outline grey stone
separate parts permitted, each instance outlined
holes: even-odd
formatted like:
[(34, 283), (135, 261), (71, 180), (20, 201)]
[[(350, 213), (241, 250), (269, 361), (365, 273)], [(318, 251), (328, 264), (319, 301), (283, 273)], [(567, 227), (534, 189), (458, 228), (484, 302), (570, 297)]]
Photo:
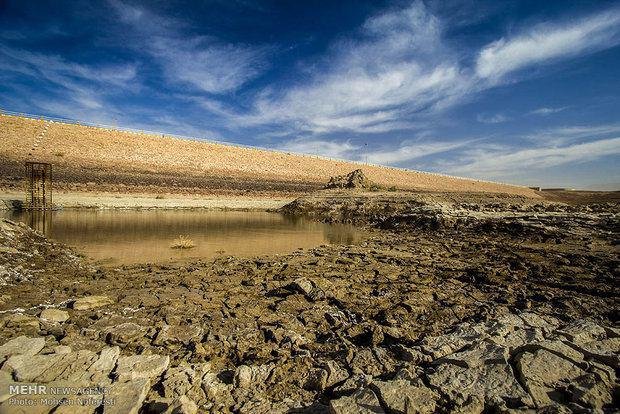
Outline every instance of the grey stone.
[(0, 361), (1, 359), (15, 355), (34, 355), (39, 353), (45, 345), (45, 341), (44, 338), (30, 338), (25, 336), (21, 336), (11, 340), (0, 346)]
[(0, 370), (0, 403), (4, 401), (13, 395), (10, 392), (9, 385), (16, 384), (9, 372), (4, 371)]
[(266, 365), (253, 366), (241, 365), (235, 370), (234, 379), (234, 385), (238, 388), (248, 388), (251, 386), (258, 384), (264, 384), (273, 369), (273, 364), (268, 364)]
[(187, 396), (183, 395), (172, 402), (172, 403), (164, 413), (165, 414), (196, 414), (198, 410), (198, 407), (195, 402), (188, 398)]
[(364, 388), (357, 391), (350, 396), (346, 396), (335, 400), (330, 400), (330, 413), (335, 414), (381, 414), (385, 413), (375, 393), (370, 388)]
[(388, 412), (399, 414), (419, 414), (434, 413), (436, 409), (436, 403), (439, 398), (438, 394), (424, 386), (415, 386), (405, 380), (385, 381), (373, 381), (371, 387)]
[(88, 310), (97, 308), (113, 304), (115, 302), (107, 296), (88, 296), (75, 300), (72, 305), (72, 308), (76, 310)]
[(39, 332), (40, 326), (39, 320), (33, 316), (21, 314), (14, 314), (5, 319), (6, 326), (9, 327), (19, 328), (22, 332), (28, 335), (35, 335)]
[(137, 414), (142, 406), (150, 387), (150, 383), (148, 378), (140, 378), (125, 382), (119, 382), (113, 383), (109, 389), (109, 393), (104, 396), (103, 414), (115, 414), (119, 413), (128, 414)]
[(602, 381), (598, 380), (594, 374), (586, 374), (576, 379), (569, 387), (572, 401), (586, 407), (598, 410), (602, 410), (604, 406), (612, 403), (613, 399), (612, 393), (610, 387)]
[(132, 381), (142, 379), (152, 379), (161, 375), (168, 367), (170, 360), (169, 356), (149, 355), (135, 355), (131, 356), (118, 358), (116, 367), (114, 374), (119, 382)]
[(572, 342), (576, 344), (581, 344), (599, 340), (606, 339), (607, 335), (607, 331), (602, 327), (588, 320), (578, 320), (561, 329), (558, 329), (557, 332), (567, 337)]
[(232, 385), (223, 383), (218, 377), (216, 373), (208, 372), (203, 377), (201, 386), (205, 394), (208, 401), (212, 404), (213, 411), (225, 411), (234, 404), (234, 401), (231, 394)]
[(63, 323), (69, 319), (69, 313), (65, 311), (58, 309), (48, 308), (50, 309), (45, 309), (39, 314), (39, 318), (42, 320), (55, 323)]
[(176, 344), (182, 344), (187, 345), (191, 342), (200, 339), (203, 333), (202, 327), (195, 325), (173, 325), (175, 326), (166, 325), (161, 328), (153, 342), (154, 345), (160, 346)]
[(147, 329), (133, 322), (126, 322), (112, 327), (107, 330), (106, 340), (109, 344), (123, 347), (132, 342), (144, 336)]
[(561, 399), (557, 393), (556, 388), (559, 382), (571, 383), (577, 378), (585, 374), (583, 370), (568, 360), (541, 348), (533, 353), (527, 352), (520, 354), (516, 357), (516, 366), (520, 373), (521, 381), (526, 387), (531, 396), (532, 396), (537, 407), (542, 407), (550, 404), (557, 400)]
[(500, 399), (513, 400), (516, 404), (531, 406), (532, 402), (530, 397), (516, 379), (509, 365), (501, 363), (480, 364), (469, 366), (458, 365), (450, 363), (444, 363), (439, 365), (433, 373), (428, 375), (428, 379), (431, 386), (436, 389), (440, 389), (449, 399), (457, 401), (464, 401), (471, 397), (483, 396), (487, 400)]
[(292, 285), (297, 291), (305, 295), (310, 295), (314, 287), (312, 283), (309, 279), (305, 278), (299, 278), (295, 280), (294, 281)]
[(119, 347), (105, 347), (100, 353), (97, 359), (83, 374), (81, 378), (91, 383), (100, 383), (109, 381), (109, 375), (116, 365), (120, 352)]

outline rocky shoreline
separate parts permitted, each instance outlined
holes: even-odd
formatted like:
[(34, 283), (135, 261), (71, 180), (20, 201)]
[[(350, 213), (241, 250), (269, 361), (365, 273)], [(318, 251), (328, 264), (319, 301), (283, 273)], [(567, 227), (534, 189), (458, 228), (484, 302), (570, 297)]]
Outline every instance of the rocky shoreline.
[[(20, 409), (15, 399), (36, 397), (6, 393), (9, 383), (66, 384), (88, 390), (98, 387), (92, 403), (78, 412), (331, 412), (335, 413), (516, 412), (614, 412), (620, 403), (618, 379), (620, 347), (619, 314), (618, 203), (571, 206), (507, 196), (326, 191), (297, 200), (283, 209), (286, 214), (302, 214), (321, 221), (352, 222), (364, 227), (369, 236), (358, 246), (323, 246), (285, 256), (247, 259), (232, 257), (188, 263), (95, 268), (72, 251), (12, 222), (2, 221), (0, 232), (0, 365), (0, 413)], [(74, 412), (60, 399), (55, 407), (39, 405), (39, 412)]]

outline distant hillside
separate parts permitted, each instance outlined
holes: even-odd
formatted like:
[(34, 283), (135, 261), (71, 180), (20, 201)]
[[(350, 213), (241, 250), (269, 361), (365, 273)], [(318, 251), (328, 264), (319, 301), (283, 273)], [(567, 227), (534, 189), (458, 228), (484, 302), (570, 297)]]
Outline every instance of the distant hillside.
[(0, 114), (0, 186), (6, 188), (18, 188), (23, 175), (23, 163), (27, 158), (54, 163), (55, 187), (69, 190), (90, 191), (221, 194), (237, 194), (251, 192), (299, 194), (320, 188), (332, 176), (345, 174), (361, 167), (370, 180), (382, 186), (410, 190), (490, 192), (515, 194), (535, 197), (537, 193), (527, 188), (386, 167), (366, 165), (311, 156), (256, 149), (149, 134), (141, 134), (110, 129), (46, 121)]

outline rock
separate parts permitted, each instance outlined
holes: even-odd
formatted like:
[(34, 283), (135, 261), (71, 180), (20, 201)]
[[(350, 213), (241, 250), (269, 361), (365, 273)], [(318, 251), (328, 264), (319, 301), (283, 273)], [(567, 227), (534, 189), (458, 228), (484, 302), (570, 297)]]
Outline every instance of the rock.
[(302, 277), (297, 279), (291, 283), (290, 288), (304, 295), (308, 300), (313, 301), (317, 301), (325, 298), (325, 293), (310, 280)]
[(405, 346), (401, 344), (396, 344), (393, 349), (394, 353), (396, 354), (399, 359), (417, 364), (431, 362), (432, 358), (430, 356), (423, 353), (419, 350), (414, 348), (410, 348)]
[(147, 395), (150, 385), (149, 378), (140, 378), (125, 382), (115, 382), (109, 388), (108, 393), (104, 395), (103, 414), (109, 414), (121, 413), (126, 414), (138, 414)]
[(33, 316), (21, 314), (14, 314), (5, 319), (6, 326), (10, 328), (17, 328), (27, 335), (35, 335), (39, 332), (40, 326), (39, 320)]
[(367, 387), (372, 381), (372, 376), (368, 375), (358, 374), (354, 374), (347, 379), (341, 384), (334, 388), (334, 395), (346, 395), (351, 394), (357, 390), (361, 388)]
[(107, 296), (88, 296), (75, 300), (72, 305), (72, 308), (76, 310), (88, 310), (97, 308), (113, 304), (115, 302)]
[(39, 318), (42, 320), (55, 323), (63, 323), (69, 319), (69, 313), (65, 311), (58, 309), (49, 308), (45, 309), (40, 313)]
[(82, 377), (84, 379), (91, 383), (97, 384), (108, 380), (109, 375), (116, 365), (120, 352), (120, 347), (107, 347), (101, 351), (98, 358), (86, 371)]
[(367, 179), (365, 175), (361, 169), (357, 169), (346, 175), (336, 176), (330, 178), (328, 183), (324, 187), (325, 189), (342, 188), (372, 188), (373, 186), (371, 182)]
[(16, 384), (9, 372), (4, 371), (0, 369), (0, 403), (1, 403), (11, 397), (13, 394), (10, 393), (9, 385)]
[(43, 348), (45, 346), (45, 342), (44, 338), (31, 338), (24, 336), (20, 336), (9, 341), (0, 347), (0, 363), (5, 358), (15, 355), (30, 355), (30, 356), (38, 354)]
[(384, 411), (375, 393), (369, 388), (364, 388), (357, 391), (350, 396), (346, 396), (335, 400), (330, 400), (330, 413), (335, 414), (383, 414)]
[(422, 352), (432, 357), (432, 359), (437, 359), (452, 353), (475, 341), (483, 340), (488, 335), (478, 332), (468, 324), (464, 324), (459, 326), (451, 333), (439, 336), (429, 337), (423, 339), (420, 346)]
[(195, 370), (188, 366), (179, 366), (177, 367), (171, 368), (166, 371), (162, 383), (164, 397), (169, 398), (177, 398), (187, 394), (190, 389), (194, 384), (199, 383), (196, 385), (200, 386), (201, 377)]
[(207, 399), (212, 405), (213, 411), (225, 411), (235, 403), (231, 395), (231, 389), (232, 385), (226, 384), (221, 381), (215, 373), (207, 372), (202, 379), (202, 388), (205, 393)]
[(607, 336), (604, 328), (588, 320), (578, 320), (561, 329), (557, 330), (557, 332), (567, 337), (572, 343), (581, 344), (598, 340), (605, 339)]
[(248, 388), (251, 386), (258, 384), (264, 384), (273, 369), (272, 363), (267, 365), (254, 366), (240, 365), (235, 371), (233, 384), (238, 388)]
[(119, 382), (132, 381), (142, 379), (153, 379), (160, 376), (168, 367), (170, 360), (169, 356), (149, 355), (135, 355), (131, 356), (118, 358), (114, 374)]
[(337, 384), (346, 380), (349, 376), (348, 371), (340, 366), (336, 361), (328, 361), (322, 366), (327, 373), (326, 387), (331, 387)]
[(54, 346), (53, 350), (55, 354), (68, 354), (72, 352), (72, 348), (69, 346), (64, 345)]
[(327, 386), (327, 381), (328, 375), (327, 371), (321, 368), (311, 369), (309, 373), (305, 383), (304, 388), (311, 391), (320, 391), (324, 390)]
[(73, 381), (81, 381), (84, 372), (99, 358), (93, 351), (84, 350), (79, 351), (67, 354), (54, 354), (27, 356), (25, 355), (19, 355), (11, 357), (2, 368), (10, 370), (17, 381), (44, 383), (66, 380)]
[(22, 395), (16, 395), (0, 404), (0, 414), (49, 414), (53, 412), (55, 408), (55, 404), (42, 404), (41, 401), (42, 395), (34, 394), (26, 394)]
[(188, 398), (187, 396), (183, 395), (175, 400), (163, 414), (196, 414), (198, 410), (198, 407), (195, 402)]
[(597, 379), (596, 375), (590, 374), (586, 374), (576, 379), (569, 387), (572, 401), (586, 407), (601, 411), (602, 411), (603, 407), (612, 403), (613, 399), (611, 389), (603, 382)]
[(383, 407), (386, 407), (390, 413), (403, 414), (419, 414), (434, 413), (436, 409), (436, 403), (440, 396), (433, 391), (423, 386), (416, 386), (405, 380), (385, 381), (372, 381), (371, 387), (381, 402)]
[(117, 345), (123, 347), (132, 342), (144, 336), (147, 329), (133, 322), (126, 322), (107, 329), (106, 341), (111, 345)]
[(175, 344), (182, 344), (187, 345), (194, 341), (198, 340), (202, 337), (203, 331), (200, 326), (192, 325), (173, 325), (175, 326), (166, 325), (160, 329), (152, 345), (161, 346), (165, 346)]
[(583, 370), (570, 361), (544, 349), (538, 349), (534, 353), (526, 352), (517, 355), (515, 360), (517, 368), (520, 374), (521, 381), (525, 386), (532, 397), (537, 407), (542, 407), (557, 401), (562, 402), (562, 394), (556, 390), (559, 383), (564, 382), (567, 386), (575, 381), (575, 379), (586, 374)]
[(439, 366), (435, 373), (429, 375), (429, 382), (433, 388), (439, 389), (447, 395), (450, 400), (460, 402), (473, 398), (481, 397), (486, 400), (510, 400), (514, 406), (532, 406), (531, 399), (516, 380), (508, 366), (500, 364), (470, 368), (466, 368), (450, 364), (444, 364)]
[(353, 374), (367, 374), (374, 377), (380, 375), (383, 371), (383, 364), (378, 360), (373, 352), (370, 348), (365, 347), (363, 348), (358, 348), (355, 350), (349, 366)]

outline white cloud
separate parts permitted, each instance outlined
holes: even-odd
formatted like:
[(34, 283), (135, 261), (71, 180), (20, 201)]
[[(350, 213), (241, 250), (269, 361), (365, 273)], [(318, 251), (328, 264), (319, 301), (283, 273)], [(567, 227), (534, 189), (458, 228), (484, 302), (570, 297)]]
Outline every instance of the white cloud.
[(556, 113), (561, 112), (567, 109), (569, 107), (560, 107), (556, 108), (550, 107), (542, 107), (531, 111), (530, 114), (543, 116), (550, 115)]
[[(46, 96), (42, 96), (38, 99), (31, 99), (33, 93), (26, 93), (33, 106), (48, 110), (55, 108), (61, 110), (56, 114), (70, 117), (81, 112), (95, 109), (99, 110), (110, 105), (105, 102), (106, 96), (115, 92), (125, 92), (136, 89), (140, 85), (136, 80), (137, 70), (135, 64), (131, 63), (95, 65), (88, 65), (69, 61), (60, 56), (40, 53), (34, 53), (0, 44), (0, 70), (10, 79), (11, 74), (24, 75), (44, 82)], [(73, 111), (68, 110), (71, 106), (75, 107)]]
[[(488, 45), (481, 50), (473, 67), (466, 67), (458, 51), (453, 50), (443, 38), (443, 23), (427, 9), (423, 2), (417, 1), (404, 9), (392, 10), (368, 19), (356, 35), (336, 42), (327, 54), (324, 61), (307, 65), (306, 80), (296, 85), (264, 90), (256, 99), (252, 113), (239, 116), (239, 121), (245, 125), (269, 125), (318, 134), (342, 131), (364, 133), (387, 132), (399, 129), (411, 129), (419, 122), (438, 112), (461, 102), (477, 92), (509, 80), (505, 79), (508, 73), (530, 65), (578, 55), (615, 45), (619, 42), (620, 14), (616, 9), (563, 25), (547, 23), (535, 26), (514, 37), (501, 39)], [(499, 114), (494, 116), (479, 116), (479, 122), (496, 123), (508, 121), (508, 116)]]
[(527, 140), (541, 144), (552, 145), (563, 145), (580, 140), (591, 140), (606, 137), (610, 135), (620, 133), (620, 124), (609, 124), (605, 125), (590, 125), (566, 126), (556, 127), (544, 130), (525, 136)]
[(467, 145), (468, 141), (452, 142), (438, 142), (401, 143), (400, 147), (395, 150), (379, 151), (374, 151), (368, 155), (368, 161), (372, 163), (390, 165), (398, 164), (420, 158), (430, 155), (450, 151)]
[(453, 173), (481, 177), (496, 178), (513, 176), (525, 170), (543, 170), (562, 165), (580, 163), (592, 161), (604, 156), (615, 156), (620, 155), (620, 137), (614, 137), (590, 142), (561, 146), (546, 146), (522, 149), (508, 148), (499, 148), (489, 149), (483, 148), (464, 152), (455, 162), (445, 166), (447, 170)]
[(160, 65), (167, 78), (171, 81), (214, 94), (220, 94), (236, 90), (249, 81), (262, 73), (267, 66), (266, 56), (268, 47), (253, 47), (245, 45), (224, 43), (213, 37), (185, 35), (181, 30), (183, 23), (168, 17), (159, 16), (144, 8), (129, 5), (119, 0), (109, 0), (110, 4), (120, 17), (138, 36), (137, 44), (133, 45), (137, 50), (147, 52)]
[(489, 124), (494, 124), (503, 123), (509, 121), (511, 118), (505, 115), (501, 114), (488, 115), (484, 114), (479, 114), (476, 118), (478, 122)]
[(508, 73), (530, 65), (556, 59), (574, 56), (587, 52), (612, 46), (620, 41), (618, 34), (620, 30), (620, 12), (613, 10), (560, 26), (547, 23), (536, 26), (515, 37), (499, 39), (483, 48), (479, 54), (476, 64), (476, 74), (481, 78), (485, 79), (498, 80)]
[(393, 150), (370, 149), (365, 145), (355, 145), (348, 141), (340, 141), (318, 140), (298, 138), (293, 140), (288, 141), (278, 147), (278, 149), (292, 152), (328, 156), (328, 157), (352, 160), (363, 160), (372, 163), (388, 165), (395, 165), (434, 154), (450, 151), (467, 145), (470, 141), (447, 142), (426, 140), (422, 142), (403, 141), (397, 149)]
[(295, 139), (284, 143), (277, 148), (281, 150), (296, 153), (308, 154), (325, 156), (334, 158), (351, 159), (355, 152), (359, 150), (358, 146), (353, 145), (348, 141), (333, 141), (321, 140)]
[(318, 133), (342, 130), (362, 132), (387, 131), (407, 126), (404, 120), (411, 113), (430, 111), (456, 96), (464, 94), (470, 86), (468, 79), (462, 75), (455, 54), (445, 46), (441, 37), (442, 29), (439, 20), (428, 13), (422, 2), (415, 2), (404, 10), (391, 11), (368, 19), (359, 32), (360, 40), (344, 39), (333, 45), (325, 63), (312, 72), (308, 81), (285, 90), (281, 93), (266, 91), (256, 100), (254, 113), (242, 118), (246, 124), (293, 124), (297, 129)]

